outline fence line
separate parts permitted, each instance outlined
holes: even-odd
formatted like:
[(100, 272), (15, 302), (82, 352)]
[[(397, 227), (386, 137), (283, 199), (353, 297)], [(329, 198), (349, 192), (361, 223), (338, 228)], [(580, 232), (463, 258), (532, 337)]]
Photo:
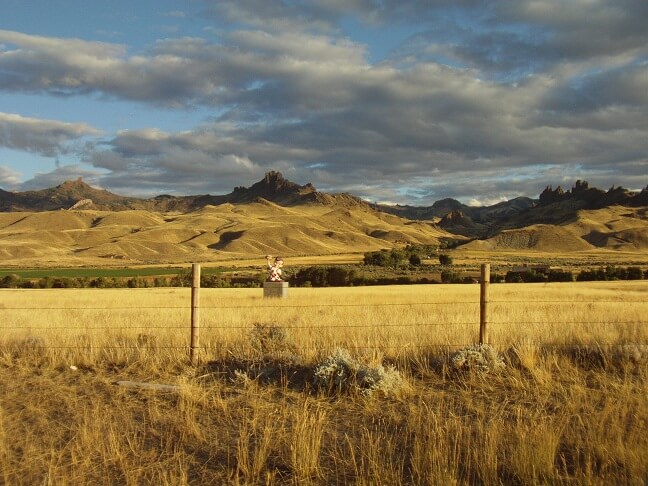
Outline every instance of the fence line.
[[(205, 346), (200, 344), (200, 330), (234, 330), (253, 329), (251, 325), (203, 325), (200, 321), (200, 310), (246, 310), (271, 309), (275, 310), (288, 309), (325, 308), (331, 307), (364, 308), (440, 306), (469, 305), (479, 305), (479, 344), (489, 344), (489, 328), (494, 325), (545, 325), (548, 321), (491, 321), (489, 313), (494, 304), (567, 304), (571, 305), (584, 304), (618, 304), (647, 303), (643, 300), (532, 300), (514, 300), (498, 301), (489, 299), (490, 264), (483, 264), (481, 270), (479, 302), (475, 300), (444, 302), (384, 302), (370, 305), (359, 303), (289, 304), (282, 303), (278, 300), (272, 303), (245, 305), (202, 305), (200, 301), (200, 264), (192, 264), (191, 306), (166, 306), (56, 307), (32, 307), (0, 306), (0, 312), (6, 310), (44, 311), (51, 310), (111, 311), (124, 310), (190, 310), (191, 317), (189, 345), (165, 346), (130, 345), (110, 346), (87, 345), (81, 346), (41, 346), (36, 343), (29, 344), (31, 348), (63, 349), (168, 349), (189, 350), (189, 358), (192, 363), (196, 361), (200, 350), (215, 349), (219, 346)], [(368, 324), (347, 324), (285, 325), (285, 329), (334, 329), (347, 328), (356, 329), (371, 328), (375, 329), (396, 328), (455, 327), (476, 325), (475, 321), (468, 322), (427, 322)], [(5, 327), (0, 325), (1, 330), (27, 329), (32, 330), (77, 330), (81, 331), (102, 330), (109, 331), (161, 329), (186, 329), (187, 325), (169, 326), (144, 325), (120, 327), (116, 329), (110, 326), (17, 326)], [(414, 344), (408, 343), (400, 345), (360, 346), (349, 346), (358, 349), (373, 349), (440, 348), (460, 347), (468, 344)], [(551, 324), (578, 325), (648, 325), (648, 321), (641, 320), (619, 321), (614, 322), (589, 320), (581, 321), (572, 320), (556, 321), (552, 320)], [(617, 346), (620, 343), (606, 343), (598, 342), (593, 345), (602, 347)], [(568, 344), (537, 345), (547, 347), (568, 347), (574, 345)], [(313, 346), (294, 349), (329, 349), (325, 346)]]
[[(287, 329), (309, 329), (362, 328), (371, 328), (430, 327), (439, 327), (472, 326), (476, 324), (473, 320), (464, 322), (405, 323), (389, 324), (328, 324), (306, 325), (294, 325), (288, 324), (281, 327)], [(107, 326), (40, 326), (25, 325), (17, 326), (0, 327), (0, 329), (7, 330), (25, 329), (34, 330), (104, 330), (108, 331), (146, 329), (186, 329), (187, 325), (165, 326), (146, 325), (136, 326), (122, 326), (118, 328)], [(596, 325), (602, 324), (611, 326), (622, 325), (648, 325), (648, 321), (633, 320), (629, 321), (591, 321), (551, 321), (552, 324)], [(489, 321), (490, 325), (538, 325), (547, 324), (547, 321), (519, 321)], [(235, 325), (231, 326), (221, 325), (215, 326), (201, 325), (202, 330), (233, 330), (252, 329), (251, 325)]]
[[(231, 310), (259, 309), (263, 308), (270, 309), (310, 308), (331, 307), (369, 307), (373, 308), (397, 306), (456, 305), (465, 305), (469, 304), (478, 305), (480, 301), (455, 301), (451, 302), (425, 302), (401, 303), (355, 304), (339, 303), (292, 305), (265, 305), (267, 304), (238, 306), (210, 305), (200, 305), (200, 309)], [(189, 306), (122, 306), (100, 307), (73, 306), (59, 307), (23, 306), (18, 307), (12, 306), (0, 306), (0, 311), (7, 310), (89, 310), (94, 311), (117, 310), (150, 310), (154, 309), (165, 310), (190, 310)], [(503, 301), (489, 300), (489, 304), (513, 304), (517, 303), (532, 304), (542, 304), (546, 303), (555, 304), (620, 304), (647, 303), (646, 300), (531, 300), (509, 300)]]

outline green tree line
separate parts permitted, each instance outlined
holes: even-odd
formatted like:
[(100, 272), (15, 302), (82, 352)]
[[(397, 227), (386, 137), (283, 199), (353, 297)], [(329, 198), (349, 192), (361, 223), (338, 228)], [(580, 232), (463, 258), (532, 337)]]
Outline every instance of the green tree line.
[[(419, 265), (404, 264), (410, 259), (404, 251), (402, 260), (393, 259), (390, 251), (373, 253), (382, 254), (387, 253), (387, 261), (393, 262), (400, 261), (399, 266), (392, 267), (390, 263), (387, 268), (397, 268), (400, 272), (387, 271), (381, 272), (363, 271), (371, 268), (375, 264), (367, 264), (360, 266), (312, 266), (301, 268), (289, 278), (290, 285), (297, 287), (333, 287), (379, 285), (395, 285), (440, 283), (437, 280), (418, 274), (416, 269)], [(45, 277), (37, 280), (21, 278), (17, 275), (6, 275), (0, 279), (0, 288), (33, 288), (37, 289), (58, 288), (135, 288), (158, 287), (190, 287), (192, 283), (191, 271), (183, 271), (174, 276), (149, 278), (135, 277), (128, 278), (110, 277)], [(622, 267), (609, 265), (598, 269), (584, 270), (576, 274), (569, 271), (551, 270), (545, 273), (530, 269), (525, 272), (508, 272), (504, 275), (495, 273), (491, 274), (491, 282), (496, 283), (598, 281), (613, 280), (635, 280), (648, 279), (648, 269), (644, 270), (637, 266)], [(201, 275), (201, 288), (221, 288), (260, 287), (265, 279), (265, 273), (261, 272), (254, 277), (235, 278), (218, 274), (212, 275)], [(446, 264), (440, 274), (441, 283), (467, 283), (476, 282), (473, 277), (463, 275)], [(366, 261), (375, 261), (371, 255)]]

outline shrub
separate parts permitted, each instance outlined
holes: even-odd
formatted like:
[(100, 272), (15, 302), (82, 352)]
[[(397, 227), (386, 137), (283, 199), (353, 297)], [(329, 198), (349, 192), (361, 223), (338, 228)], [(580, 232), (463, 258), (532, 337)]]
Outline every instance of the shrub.
[(446, 254), (440, 254), (439, 257), (439, 263), (442, 265), (451, 265), (453, 264), (453, 260), (451, 256)]
[(373, 252), (368, 252), (364, 254), (364, 265), (373, 265), (383, 267), (389, 267), (396, 268), (401, 266), (405, 263), (409, 261), (410, 253), (396, 248), (389, 250), (385, 249)]
[(372, 265), (384, 267), (388, 266), (389, 262), (389, 255), (387, 250), (383, 250), (375, 252), (368, 252), (364, 254), (364, 261), (363, 259), (365, 265)]
[(576, 279), (578, 281), (596, 281), (619, 280), (636, 280), (644, 278), (648, 278), (648, 270), (644, 275), (640, 267), (628, 267), (626, 268), (609, 265), (604, 268), (589, 270), (584, 270), (579, 273)]
[(405, 383), (399, 372), (392, 366), (385, 367), (381, 364), (372, 367), (361, 363), (350, 355), (346, 349), (336, 348), (333, 353), (314, 368), (314, 383), (316, 387), (326, 390), (330, 393), (350, 392), (357, 389), (363, 395), (372, 395), (376, 390), (386, 395), (394, 394), (403, 388)]
[(511, 271), (507, 272), (505, 279), (506, 283), (520, 283), (547, 282), (547, 276), (540, 272), (538, 272), (532, 269), (522, 272), (517, 272)]
[(422, 263), (421, 259), (419, 255), (414, 253), (409, 256), (409, 264), (413, 266), (420, 266)]
[(495, 372), (503, 369), (505, 365), (502, 357), (488, 344), (477, 344), (462, 349), (454, 353), (450, 358), (450, 364), (452, 368), (457, 371)]
[(629, 280), (641, 280), (643, 277), (643, 273), (640, 267), (628, 267), (627, 269), (626, 278)]
[(358, 278), (354, 269), (341, 266), (311, 266), (299, 270), (291, 281), (297, 286), (327, 287), (330, 286), (348, 286), (354, 284)]
[(574, 282), (574, 277), (572, 272), (568, 271), (550, 270), (547, 276), (547, 280), (550, 282)]
[(441, 279), (442, 283), (462, 283), (463, 281), (462, 277), (458, 273), (451, 271), (450, 271), (445, 270), (441, 272)]
[(1, 280), (0, 278), (0, 287), (3, 288), (15, 288), (19, 287), (21, 283), (21, 279), (18, 275), (12, 274), (4, 276)]

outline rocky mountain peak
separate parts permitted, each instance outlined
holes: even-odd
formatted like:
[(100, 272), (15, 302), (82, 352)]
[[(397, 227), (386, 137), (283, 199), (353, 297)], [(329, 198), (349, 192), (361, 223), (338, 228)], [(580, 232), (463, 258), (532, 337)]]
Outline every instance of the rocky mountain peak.
[(244, 187), (236, 187), (232, 193), (226, 198), (231, 202), (249, 202), (261, 198), (281, 204), (291, 204), (298, 203), (301, 198), (305, 195), (316, 192), (312, 184), (307, 184), (302, 186), (285, 178), (281, 172), (275, 171), (268, 171), (262, 179), (248, 188)]
[(302, 186), (286, 179), (281, 172), (275, 171), (270, 171), (265, 174), (264, 179), (253, 185), (251, 189), (261, 188), (272, 193), (276, 193), (298, 191)]
[(464, 225), (467, 223), (473, 223), (461, 210), (455, 209), (446, 214), (441, 220), (439, 224), (443, 227), (447, 226), (456, 225)]
[(281, 172), (275, 171), (268, 171), (262, 180), (266, 185), (275, 186), (279, 186), (286, 182), (286, 180)]

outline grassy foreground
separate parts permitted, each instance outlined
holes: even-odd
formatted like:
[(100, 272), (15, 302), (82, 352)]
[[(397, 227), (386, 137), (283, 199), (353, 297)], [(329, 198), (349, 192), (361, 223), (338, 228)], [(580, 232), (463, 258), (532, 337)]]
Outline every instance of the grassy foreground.
[[(647, 282), (598, 282), (594, 283), (491, 285), (490, 340), (507, 365), (499, 372), (455, 371), (451, 354), (478, 339), (479, 289), (478, 285), (449, 285), (338, 289), (291, 289), (287, 300), (262, 300), (261, 290), (202, 289), (201, 294), (201, 361), (192, 367), (187, 363), (190, 314), (188, 289), (0, 290), (0, 484), (545, 484), (644, 484), (648, 477)], [(357, 360), (372, 366), (393, 365), (403, 379), (400, 387), (368, 394), (355, 387), (336, 393), (314, 386), (314, 368), (337, 347), (345, 347)], [(179, 385), (177, 391), (165, 392), (116, 386), (118, 380)]]

